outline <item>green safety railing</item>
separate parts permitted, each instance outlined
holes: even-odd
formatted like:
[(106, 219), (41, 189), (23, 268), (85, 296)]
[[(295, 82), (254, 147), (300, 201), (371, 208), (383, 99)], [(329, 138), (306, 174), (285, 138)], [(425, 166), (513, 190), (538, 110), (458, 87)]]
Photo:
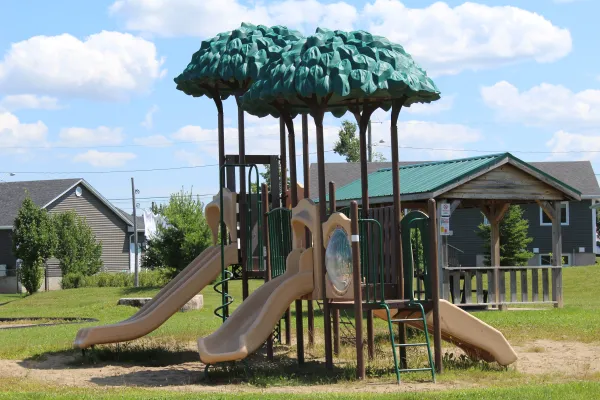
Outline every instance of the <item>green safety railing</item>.
[[(223, 189), (225, 185), (225, 171), (227, 168), (244, 167), (248, 167), (248, 191), (252, 192), (252, 172), (255, 171), (256, 195), (256, 201), (259, 219), (257, 218), (259, 242), (259, 264), (262, 265), (263, 256), (262, 253), (262, 239), (261, 235), (262, 225), (260, 216), (262, 207), (261, 204), (258, 167), (254, 164), (235, 164), (223, 164), (220, 169), (220, 191), (219, 195), (220, 217), (220, 235), (221, 257), (221, 273), (220, 280), (213, 285), (213, 289), (221, 296), (221, 305), (215, 308), (214, 313), (217, 317), (221, 318), (223, 322), (229, 317), (229, 306), (234, 302), (234, 298), (228, 292), (228, 283), (233, 277), (233, 273), (227, 269), (229, 266), (225, 264), (225, 258), (224, 249), (228, 241), (223, 215)], [(246, 227), (239, 227), (246, 230), (249, 245), (247, 248), (252, 249), (252, 232), (251, 225), (252, 217), (252, 201), (245, 201), (248, 206), (247, 212)], [(247, 264), (252, 265), (253, 259), (252, 251), (247, 253)], [(247, 195), (249, 200), (251, 196)]]
[(359, 219), (359, 224), (361, 267), (361, 278), (366, 288), (363, 300), (368, 303), (384, 303), (385, 299), (384, 286), (385, 288), (384, 277), (383, 248), (383, 230), (380, 222), (374, 219)]
[(271, 278), (274, 278), (285, 273), (287, 257), (292, 249), (292, 236), (291, 223), (292, 211), (286, 208), (280, 207), (272, 210), (267, 213), (267, 218), (269, 239), (271, 270)]
[[(418, 300), (425, 300), (431, 298), (431, 279), (429, 271), (429, 220), (428, 215), (420, 211), (411, 211), (401, 220), (402, 234), (402, 238), (405, 294), (407, 295), (411, 294), (411, 298)], [(423, 299), (420, 295), (424, 295)]]

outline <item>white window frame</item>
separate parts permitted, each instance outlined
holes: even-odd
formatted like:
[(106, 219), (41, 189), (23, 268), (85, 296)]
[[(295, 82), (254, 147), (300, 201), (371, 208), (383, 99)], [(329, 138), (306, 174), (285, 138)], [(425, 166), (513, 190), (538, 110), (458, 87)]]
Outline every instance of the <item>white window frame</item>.
[[(565, 208), (566, 210), (566, 221), (561, 223), (562, 226), (568, 226), (570, 221), (570, 206), (568, 201), (565, 201), (561, 202), (561, 208), (563, 203), (567, 206)], [(539, 206), (540, 214), (540, 226), (552, 226), (552, 222), (547, 223), (543, 221), (543, 217), (544, 213), (543, 209)]]
[[(539, 254), (539, 265), (542, 266), (549, 266), (552, 264), (542, 264), (542, 257), (550, 257), (550, 254), (548, 253), (544, 253), (546, 254)], [(565, 267), (571, 266), (571, 254), (563, 254), (562, 256), (567, 259), (567, 263), (563, 264), (564, 268)]]

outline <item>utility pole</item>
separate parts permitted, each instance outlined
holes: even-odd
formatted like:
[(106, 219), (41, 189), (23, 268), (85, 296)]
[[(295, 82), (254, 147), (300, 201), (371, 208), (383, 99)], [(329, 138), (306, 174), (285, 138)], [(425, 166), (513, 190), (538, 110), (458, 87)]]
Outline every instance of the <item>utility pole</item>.
[(134, 182), (134, 178), (132, 176), (131, 180), (132, 192), (133, 219), (134, 239), (134, 247), (135, 245), (134, 254), (135, 258), (134, 263), (135, 263), (134, 276), (134, 287), (139, 287), (139, 271), (138, 248), (138, 240), (137, 223), (136, 210), (137, 206), (136, 201), (136, 191)]
[(369, 119), (368, 124), (368, 162), (372, 162), (373, 161), (372, 136), (372, 129), (371, 122)]

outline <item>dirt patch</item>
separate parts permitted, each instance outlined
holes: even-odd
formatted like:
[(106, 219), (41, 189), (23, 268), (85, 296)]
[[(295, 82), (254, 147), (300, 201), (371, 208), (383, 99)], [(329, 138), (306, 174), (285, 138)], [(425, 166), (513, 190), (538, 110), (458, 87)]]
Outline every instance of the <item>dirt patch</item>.
[[(121, 387), (126, 386), (159, 388), (186, 391), (235, 392), (305, 393), (320, 392), (367, 392), (380, 393), (414, 391), (427, 391), (477, 387), (475, 382), (449, 382), (434, 384), (429, 382), (405, 383), (399, 386), (392, 380), (385, 382), (377, 380), (368, 380), (364, 382), (346, 382), (328, 385), (305, 385), (281, 387), (257, 388), (246, 383), (214, 385), (203, 380), (204, 365), (197, 361), (188, 361), (166, 366), (157, 367), (115, 362), (105, 362), (94, 364), (82, 364), (81, 356), (75, 353), (50, 355), (42, 360), (0, 360), (0, 376), (41, 380), (49, 383), (81, 387)], [(559, 342), (547, 340), (538, 340), (515, 348), (519, 356), (516, 366), (517, 371), (527, 374), (556, 374), (566, 376), (583, 376), (600, 372), (600, 345), (596, 345), (574, 342)]]
[(600, 372), (600, 346), (596, 345), (577, 342), (562, 342), (547, 340), (538, 340), (522, 346), (515, 347), (519, 358), (516, 364), (516, 369), (521, 372), (529, 374), (562, 374), (572, 376), (584, 376), (595, 373)]

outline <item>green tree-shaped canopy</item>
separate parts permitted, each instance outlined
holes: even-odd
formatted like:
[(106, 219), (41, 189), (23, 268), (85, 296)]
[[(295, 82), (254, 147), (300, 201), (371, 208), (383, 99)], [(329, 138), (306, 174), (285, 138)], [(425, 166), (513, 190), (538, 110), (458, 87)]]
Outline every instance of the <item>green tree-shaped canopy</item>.
[(189, 95), (196, 97), (207, 96), (211, 99), (218, 94), (223, 100), (233, 94), (240, 94), (246, 91), (253, 80), (257, 78), (261, 69), (274, 54), (280, 52), (282, 48), (302, 37), (300, 33), (281, 26), (268, 27), (261, 25), (257, 26), (243, 22), (239, 28), (229, 32), (223, 32), (208, 40), (202, 41), (200, 49), (194, 53), (190, 62), (184, 71), (174, 79), (178, 89)]
[(362, 107), (366, 102), (377, 103), (384, 109), (389, 109), (392, 99), (403, 99), (403, 106), (409, 106), (414, 103), (427, 103), (440, 99), (440, 93), (433, 82), (400, 45), (392, 43), (384, 37), (372, 35), (364, 31), (343, 32), (338, 30), (332, 31), (319, 28), (314, 35), (292, 42), (280, 52), (271, 52), (269, 61), (261, 71), (253, 84), (243, 97), (243, 108), (250, 113), (260, 116), (269, 115), (278, 116), (267, 103), (278, 102), (285, 106), (290, 113), (306, 113), (311, 103), (326, 104), (328, 110), (337, 116), (341, 116), (351, 107)]

